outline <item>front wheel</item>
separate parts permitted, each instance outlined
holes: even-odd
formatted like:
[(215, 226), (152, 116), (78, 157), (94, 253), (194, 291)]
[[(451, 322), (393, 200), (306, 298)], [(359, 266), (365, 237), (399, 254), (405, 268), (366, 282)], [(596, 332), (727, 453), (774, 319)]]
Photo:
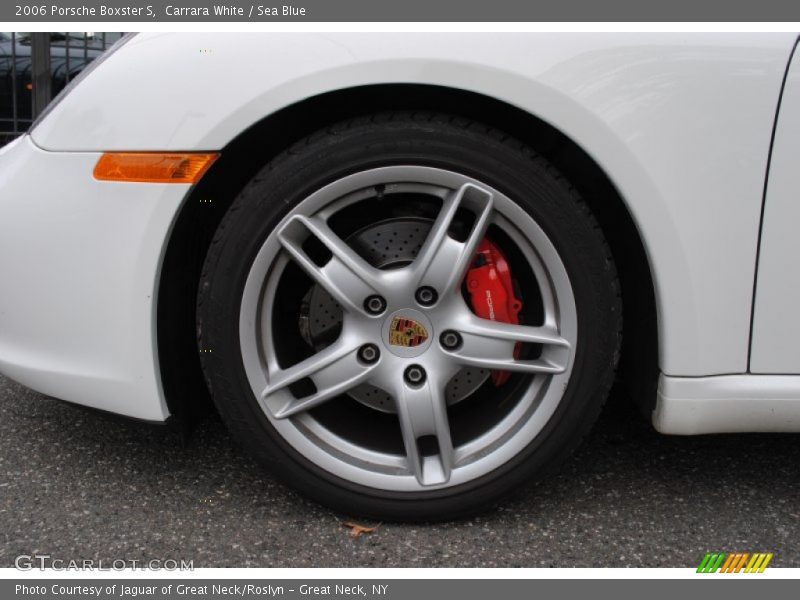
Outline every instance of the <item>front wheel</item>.
[(594, 421), (611, 385), (620, 345), (621, 310), (616, 272), (600, 229), (580, 197), (552, 166), (524, 145), (488, 127), (444, 115), (393, 113), (351, 120), (310, 136), (267, 164), (235, 200), (219, 227), (202, 271), (197, 312), (201, 359), (216, 405), (234, 436), (279, 476), (308, 495), (341, 511), (386, 519), (440, 519), (464, 515), (492, 505), (515, 487), (544, 473), (572, 451)]

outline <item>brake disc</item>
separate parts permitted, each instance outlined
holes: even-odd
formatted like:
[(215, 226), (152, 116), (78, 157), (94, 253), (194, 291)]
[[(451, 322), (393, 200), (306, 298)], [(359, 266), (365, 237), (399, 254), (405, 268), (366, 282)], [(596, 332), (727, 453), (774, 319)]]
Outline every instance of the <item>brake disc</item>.
[[(375, 267), (383, 269), (398, 268), (413, 262), (426, 238), (431, 226), (431, 221), (423, 219), (402, 218), (383, 221), (356, 232), (346, 240), (357, 252)], [(340, 305), (324, 288), (315, 283), (304, 298), (301, 309), (299, 328), (303, 339), (317, 350), (334, 341), (340, 330), (344, 313)], [(450, 380), (445, 389), (445, 395), (448, 406), (457, 403), (472, 395), (490, 376), (489, 370), (466, 366)], [(373, 409), (389, 413), (396, 412), (393, 400), (387, 392), (369, 384), (361, 384), (347, 393), (357, 401)]]

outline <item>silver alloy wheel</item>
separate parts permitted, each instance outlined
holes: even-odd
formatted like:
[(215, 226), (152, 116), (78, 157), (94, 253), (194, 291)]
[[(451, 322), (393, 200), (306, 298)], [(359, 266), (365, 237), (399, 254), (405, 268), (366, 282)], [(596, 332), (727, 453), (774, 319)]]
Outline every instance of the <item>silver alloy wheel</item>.
[[(512, 200), (490, 186), (460, 173), (424, 166), (389, 166), (351, 174), (323, 187), (295, 206), (268, 236), (252, 263), (242, 296), (239, 331), (242, 359), (251, 389), (276, 431), (302, 456), (324, 470), (347, 481), (383, 491), (418, 492), (460, 485), (494, 471), (522, 451), (541, 431), (559, 404), (572, 370), (577, 332), (577, 314), (571, 285), (559, 255), (538, 224)], [(329, 225), (329, 219), (346, 207), (377, 195), (416, 193), (441, 198), (441, 208), (415, 260), (401, 269), (379, 270), (362, 258)], [(521, 251), (537, 282), (545, 320), (537, 326), (513, 325), (477, 318), (461, 293), (462, 280), (489, 225), (498, 227)], [(333, 343), (293, 366), (280, 367), (272, 327), (275, 299), (282, 273), (292, 261), (321, 286), (343, 307), (344, 315), (340, 334)], [(465, 366), (524, 373), (526, 388), (512, 409), (488, 430), (454, 448), (444, 393), (445, 385)], [(405, 454), (378, 451), (330, 429), (312, 415), (312, 409), (365, 382), (389, 393), (395, 400)], [(391, 344), (389, 328), (395, 316), (414, 320), (428, 336), (415, 348)], [(456, 241), (447, 231), (460, 208), (476, 215), (465, 241)], [(331, 258), (321, 266), (303, 249), (309, 236), (327, 248)], [(514, 359), (516, 343), (536, 344), (542, 352), (533, 359)], [(438, 296), (431, 306), (422, 306), (414, 294), (421, 286), (435, 289)], [(310, 378), (314, 392), (298, 399), (289, 386)], [(462, 341), (456, 348), (445, 348), (439, 337), (445, 331), (457, 331)], [(376, 316), (363, 302), (374, 295), (386, 300), (386, 309)], [(373, 362), (363, 360), (358, 351), (367, 344), (379, 347), (379, 358)], [(424, 380), (413, 384), (404, 374), (411, 365), (422, 367)], [(419, 439), (434, 436), (436, 452), (420, 452)]]

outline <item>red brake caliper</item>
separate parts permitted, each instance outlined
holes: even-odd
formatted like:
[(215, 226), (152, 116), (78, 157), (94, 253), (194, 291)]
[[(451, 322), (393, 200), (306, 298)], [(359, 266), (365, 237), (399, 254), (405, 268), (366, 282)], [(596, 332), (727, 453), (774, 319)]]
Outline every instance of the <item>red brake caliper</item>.
[[(481, 318), (515, 324), (519, 323), (518, 315), (522, 307), (522, 302), (514, 296), (511, 273), (505, 256), (488, 238), (484, 238), (478, 247), (472, 266), (467, 273), (466, 281), (473, 311)], [(502, 386), (510, 376), (510, 372), (494, 370), (490, 373), (495, 386)], [(522, 344), (516, 343), (513, 356), (517, 358)]]

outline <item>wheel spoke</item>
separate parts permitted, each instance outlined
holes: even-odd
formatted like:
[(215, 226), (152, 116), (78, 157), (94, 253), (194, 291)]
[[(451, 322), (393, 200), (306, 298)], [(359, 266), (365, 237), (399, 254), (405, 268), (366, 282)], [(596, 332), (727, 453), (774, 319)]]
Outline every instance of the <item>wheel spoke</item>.
[[(546, 326), (538, 327), (505, 323), (481, 318), (470, 314), (457, 328), (463, 339), (460, 347), (448, 352), (464, 365), (496, 370), (558, 374), (566, 370), (572, 345), (553, 328)], [(515, 359), (514, 350), (517, 343), (539, 344), (545, 347), (540, 357), (535, 359)]]
[[(278, 237), (283, 247), (307, 274), (326, 290), (344, 309), (364, 313), (363, 299), (380, 291), (380, 271), (369, 264), (350, 247), (320, 219), (296, 215), (278, 233)], [(330, 259), (323, 265), (318, 265), (302, 247), (308, 232), (331, 253)]]
[[(275, 418), (282, 419), (310, 409), (349, 390), (364, 381), (376, 364), (366, 365), (358, 359), (358, 345), (337, 342), (318, 353), (287, 369), (270, 373), (268, 385), (261, 394), (260, 400)], [(288, 387), (305, 379), (310, 379), (317, 390), (299, 399)]]
[[(419, 386), (412, 388), (402, 382), (396, 398), (397, 408), (408, 464), (420, 484), (425, 486), (443, 484), (449, 480), (453, 465), (453, 449), (444, 395), (442, 386), (427, 382)], [(438, 447), (435, 453), (423, 453), (420, 449), (421, 438), (434, 438)]]
[(470, 314), (468, 319), (459, 328), (462, 333), (472, 336), (506, 341), (550, 345), (569, 348), (571, 343), (560, 336), (554, 328), (545, 326), (541, 327), (507, 323), (485, 319)]
[[(414, 266), (417, 286), (430, 286), (438, 290), (441, 295), (458, 289), (473, 258), (477, 248), (484, 236), (491, 220), (493, 205), (493, 195), (487, 190), (472, 184), (465, 184), (445, 199), (441, 210), (418, 256)], [(476, 218), (464, 242), (458, 242), (447, 233), (460, 207), (475, 212)]]

